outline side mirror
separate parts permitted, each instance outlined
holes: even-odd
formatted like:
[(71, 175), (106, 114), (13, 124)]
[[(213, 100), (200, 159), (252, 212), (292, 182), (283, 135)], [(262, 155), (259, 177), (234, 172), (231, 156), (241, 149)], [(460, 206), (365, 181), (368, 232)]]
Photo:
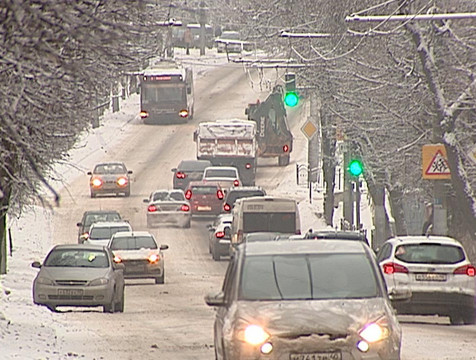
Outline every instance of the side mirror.
[(127, 173), (129, 174), (133, 174), (133, 171), (132, 170), (128, 170)]
[(39, 268), (37, 269), (41, 268), (41, 263), (39, 261), (35, 261), (30, 265), (34, 268)]
[(85, 233), (87, 234), (82, 234), (79, 239), (79, 243), (82, 244), (88, 239), (89, 235), (90, 234)]
[(149, 203), (149, 199), (143, 199), (144, 204), (145, 203)]
[(196, 142), (198, 138), (198, 133), (196, 129), (193, 134), (193, 141)]
[(163, 245), (160, 245), (160, 250), (166, 250), (170, 247), (169, 246), (165, 244), (161, 244)]
[(78, 226), (76, 227), (81, 227), (82, 225), (81, 221), (80, 223), (79, 221), (76, 225)]
[(407, 288), (399, 289), (392, 288), (394, 289), (390, 290), (388, 294), (391, 301), (403, 301), (408, 300), (412, 297), (412, 293), (411, 289)]
[(87, 174), (88, 175), (92, 176), (92, 172), (90, 171), (88, 171)]
[(172, 168), (171, 171), (175, 173), (177, 170), (177, 168)]
[(209, 294), (205, 296), (205, 301), (208, 306), (212, 306), (217, 307), (225, 306), (224, 295), (224, 291), (223, 293), (222, 291), (217, 294)]

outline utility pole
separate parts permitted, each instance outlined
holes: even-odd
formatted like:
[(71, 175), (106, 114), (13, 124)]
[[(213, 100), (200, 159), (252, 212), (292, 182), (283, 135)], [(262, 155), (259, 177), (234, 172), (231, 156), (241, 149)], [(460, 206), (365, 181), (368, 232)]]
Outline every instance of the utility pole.
[(206, 39), (206, 24), (207, 18), (205, 8), (206, 4), (203, 0), (201, 3), (200, 1), (200, 16), (199, 20), (200, 26), (200, 54), (201, 56), (205, 55)]

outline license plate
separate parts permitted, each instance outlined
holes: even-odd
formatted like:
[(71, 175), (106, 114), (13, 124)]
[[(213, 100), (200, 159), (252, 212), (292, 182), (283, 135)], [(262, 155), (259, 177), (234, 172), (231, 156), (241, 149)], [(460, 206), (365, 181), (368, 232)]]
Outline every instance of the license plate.
[(133, 273), (144, 272), (145, 270), (145, 266), (143, 265), (127, 265), (125, 268), (125, 272), (128, 273)]
[(211, 207), (209, 206), (197, 206), (197, 210), (200, 211), (211, 211)]
[(290, 360), (341, 360), (342, 356), (341, 352), (318, 352), (318, 353), (296, 354), (290, 354)]
[(420, 274), (415, 274), (415, 279), (418, 281), (446, 281), (447, 279), (446, 274), (432, 273), (418, 273)]
[(79, 296), (83, 294), (83, 290), (81, 289), (58, 289), (58, 295), (78, 296)]

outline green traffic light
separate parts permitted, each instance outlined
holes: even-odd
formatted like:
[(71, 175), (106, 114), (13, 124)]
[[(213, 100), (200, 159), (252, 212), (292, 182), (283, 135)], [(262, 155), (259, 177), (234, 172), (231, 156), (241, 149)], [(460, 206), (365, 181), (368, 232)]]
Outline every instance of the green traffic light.
[(288, 106), (290, 107), (294, 107), (298, 104), (299, 100), (299, 99), (298, 95), (294, 92), (287, 92), (284, 99), (284, 103)]
[(352, 160), (349, 164), (348, 170), (351, 175), (354, 176), (360, 176), (363, 172), (363, 165), (361, 161), (359, 160)]

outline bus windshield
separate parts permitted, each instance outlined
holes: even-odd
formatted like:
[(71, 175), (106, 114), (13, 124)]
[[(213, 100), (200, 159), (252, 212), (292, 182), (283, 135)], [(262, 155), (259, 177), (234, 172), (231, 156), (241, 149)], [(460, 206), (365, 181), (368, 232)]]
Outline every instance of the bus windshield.
[(285, 233), (295, 233), (296, 229), (296, 213), (280, 212), (270, 212), (266, 213), (247, 213), (243, 214), (243, 233), (258, 232), (269, 232), (269, 231)]
[(149, 84), (148, 86), (144, 86), (143, 93), (143, 103), (152, 102), (162, 102), (185, 101), (185, 88), (184, 84), (179, 85), (175, 84), (171, 85), (165, 85)]

